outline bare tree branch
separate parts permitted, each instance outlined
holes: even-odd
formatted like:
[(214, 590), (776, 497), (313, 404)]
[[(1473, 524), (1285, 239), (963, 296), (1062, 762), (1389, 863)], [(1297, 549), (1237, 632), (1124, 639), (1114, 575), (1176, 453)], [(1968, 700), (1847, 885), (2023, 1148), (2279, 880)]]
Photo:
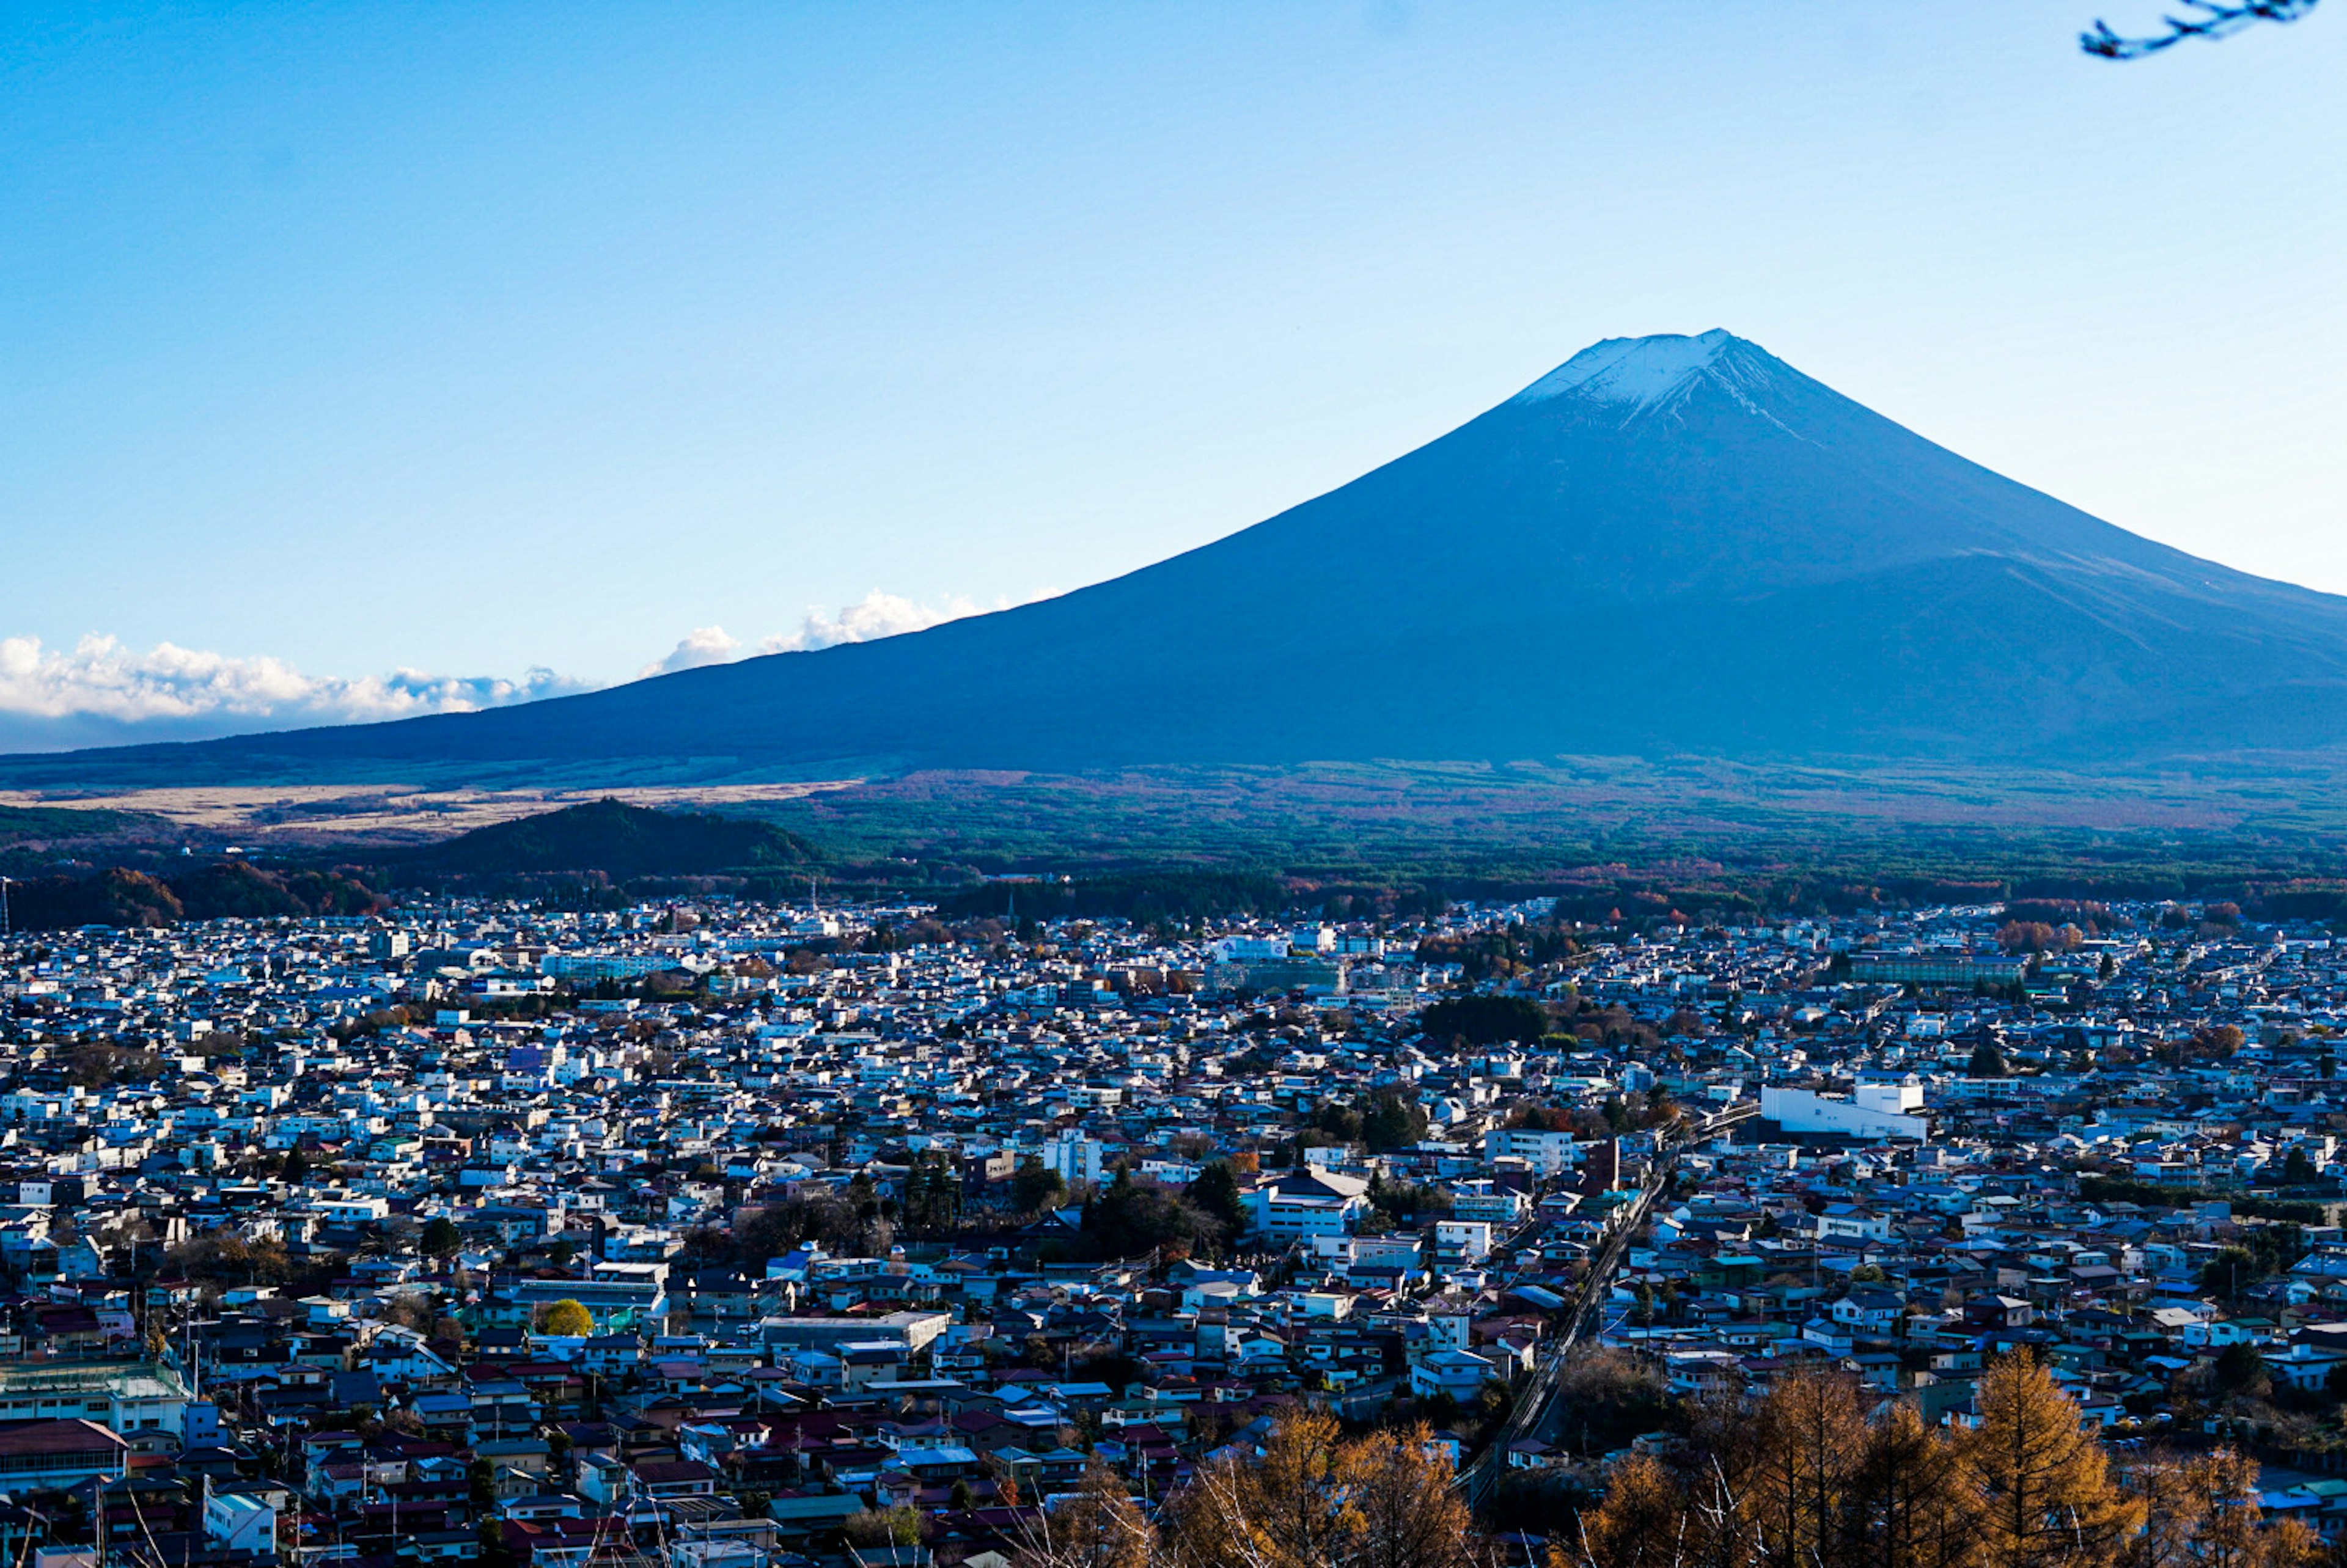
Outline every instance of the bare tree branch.
[(2161, 17), (2166, 31), (2147, 36), (2122, 36), (2100, 18), (2080, 38), (2081, 48), (2087, 54), (2112, 60), (2139, 59), (2189, 39), (2223, 37), (2260, 22), (2292, 23), (2311, 13), (2320, 0), (2184, 0), (2189, 14)]

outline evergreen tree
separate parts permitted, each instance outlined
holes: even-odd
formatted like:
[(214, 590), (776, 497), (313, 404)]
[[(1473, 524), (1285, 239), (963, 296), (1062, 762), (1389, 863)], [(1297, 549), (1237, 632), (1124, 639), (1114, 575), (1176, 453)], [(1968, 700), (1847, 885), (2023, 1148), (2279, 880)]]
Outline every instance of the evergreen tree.
[(1361, 1122), (1362, 1137), (1371, 1152), (1409, 1148), (1425, 1137), (1430, 1122), (1427, 1112), (1416, 1102), (1391, 1091), (1379, 1095)]
[(1067, 1184), (1060, 1173), (1031, 1156), (1024, 1159), (1011, 1178), (1010, 1189), (1013, 1204), (1021, 1214), (1045, 1213), (1059, 1208), (1067, 1196)]
[(1186, 1196), (1191, 1204), (1224, 1226), (1229, 1235), (1235, 1237), (1245, 1226), (1245, 1203), (1235, 1173), (1226, 1160), (1209, 1163), (1190, 1185)]

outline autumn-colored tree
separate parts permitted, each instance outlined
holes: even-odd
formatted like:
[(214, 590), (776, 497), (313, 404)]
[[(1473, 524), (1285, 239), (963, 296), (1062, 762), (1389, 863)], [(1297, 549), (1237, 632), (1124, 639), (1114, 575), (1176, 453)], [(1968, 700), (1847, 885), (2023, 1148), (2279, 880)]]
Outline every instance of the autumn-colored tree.
[(1149, 1568), (1162, 1557), (1155, 1532), (1114, 1474), (1096, 1460), (1088, 1468), (1079, 1491), (1031, 1517), (1023, 1524), (1015, 1561), (1020, 1568)]
[(548, 1336), (562, 1337), (581, 1337), (592, 1336), (594, 1329), (591, 1315), (585, 1306), (574, 1298), (565, 1297), (542, 1307), (537, 1315), (537, 1331)]
[(2197, 1541), (2211, 1502), (2200, 1460), (2156, 1451), (2130, 1467), (2127, 1479), (2130, 1490), (2146, 1507), (2146, 1524), (2120, 1549), (2119, 1568), (2182, 1568), (2195, 1560)]
[(1471, 1557), (1472, 1517), (1456, 1491), (1450, 1458), (1425, 1426), (1378, 1431), (1343, 1441), (1335, 1419), (1322, 1411), (1296, 1411), (1281, 1419), (1258, 1460), (1226, 1457), (1209, 1461), (1164, 1511), (1170, 1550), (1184, 1568), (1466, 1568)]
[(1449, 1450), (1436, 1444), (1426, 1423), (1406, 1429), (1379, 1430), (1342, 1447), (1338, 1468), (1355, 1524), (1355, 1537), (1347, 1560), (1357, 1568), (1466, 1568), (1473, 1517), (1454, 1486)]
[(1333, 1568), (1357, 1525), (1341, 1478), (1342, 1456), (1337, 1424), (1326, 1411), (1306, 1410), (1289, 1413), (1275, 1429), (1262, 1456), (1251, 1462), (1233, 1456), (1202, 1465), (1174, 1513), (1179, 1555), (1197, 1568)]
[(2123, 1491), (2111, 1476), (2100, 1441), (2082, 1428), (2078, 1407), (2032, 1358), (2017, 1354), (2001, 1358), (1983, 1373), (1974, 1389), (1979, 1424), (1963, 1443), (1963, 1457), (1972, 1480), (1984, 1496), (1980, 1534), (1986, 1568), (2093, 1568), (2113, 1563), (2144, 1522), (2145, 1504)]
[(1696, 1516), (1688, 1497), (1664, 1465), (1647, 1455), (1635, 1454), (1613, 1464), (1606, 1476), (1606, 1495), (1601, 1507), (1580, 1515), (1577, 1531), (1551, 1548), (1546, 1568), (1673, 1568), (1699, 1559), (1688, 1550), (1690, 1526)]
[(2307, 1568), (2333, 1562), (2321, 1538), (2297, 1520), (2265, 1523), (2258, 1494), (2259, 1465), (2228, 1449), (2189, 1457), (2154, 1451), (2128, 1465), (2126, 1484), (2145, 1508), (2145, 1523), (2120, 1550), (2120, 1568)]
[(1876, 1421), (1867, 1435), (1864, 1455), (1850, 1484), (1849, 1517), (1855, 1560), (1875, 1568), (1975, 1568), (1982, 1553), (1978, 1520), (1983, 1500), (1954, 1442), (1925, 1425), (1911, 1407), (1901, 1403)]
[(1692, 1463), (1679, 1479), (1688, 1509), (1683, 1530), (1685, 1568), (1753, 1568), (1759, 1561), (1755, 1532), (1749, 1516), (1751, 1498), (1747, 1482), (1763, 1458), (1751, 1405), (1741, 1395), (1721, 1393), (1696, 1399), (1686, 1411)]
[(1960, 1437), (1929, 1427), (1911, 1406), (1896, 1403), (1869, 1421), (1854, 1382), (1830, 1370), (1791, 1372), (1757, 1406), (1733, 1397), (1699, 1400), (1686, 1409), (1684, 1456), (1671, 1464), (1636, 1454), (1610, 1468), (1604, 1502), (1558, 1534), (1546, 1568), (2313, 1568), (2332, 1563), (2314, 1533), (2294, 1521), (2268, 1524), (2259, 1509), (2257, 1465), (2227, 1450), (2197, 1457), (2143, 1456), (2121, 1482), (2075, 1404), (2034, 1360), (2017, 1356), (1995, 1363), (1976, 1386), (1977, 1429)]
[(1761, 1562), (1790, 1568), (1840, 1568), (1850, 1544), (1848, 1517), (1851, 1487), (1864, 1457), (1868, 1430), (1853, 1379), (1840, 1371), (1804, 1368), (1784, 1375), (1761, 1406), (1757, 1418), (1757, 1460), (1742, 1488)]
[(2227, 1448), (2205, 1456), (2192, 1467), (2207, 1499), (2196, 1543), (2196, 1558), (2209, 1568), (2265, 1568), (2265, 1544), (2258, 1491), (2259, 1465)]

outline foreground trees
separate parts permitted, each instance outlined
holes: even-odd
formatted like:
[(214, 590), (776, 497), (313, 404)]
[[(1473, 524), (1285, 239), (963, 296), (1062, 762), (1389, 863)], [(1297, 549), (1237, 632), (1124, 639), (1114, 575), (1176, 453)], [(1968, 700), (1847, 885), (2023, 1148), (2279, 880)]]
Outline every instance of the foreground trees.
[(1464, 1568), (1470, 1558), (1472, 1520), (1454, 1487), (1450, 1460), (1423, 1424), (1343, 1440), (1333, 1417), (1306, 1410), (1280, 1424), (1259, 1460), (1228, 1458), (1211, 1460), (1168, 1510), (1169, 1544), (1184, 1568)]
[(1689, 1461), (1675, 1467), (1640, 1457), (1615, 1466), (1604, 1502), (1553, 1550), (1549, 1568), (2158, 1568), (2223, 1564), (2227, 1568), (2304, 1568), (2320, 1561), (2320, 1541), (2295, 1522), (2268, 1527), (2260, 1515), (2254, 1463), (2230, 1452), (2144, 1461), (2122, 1481), (2098, 1440), (2081, 1427), (2078, 1407), (2034, 1361), (2014, 1356), (1993, 1365), (1978, 1382), (1975, 1427), (1960, 1434), (1934, 1430), (1901, 1405), (1870, 1421), (1854, 1384), (1835, 1371), (1800, 1371), (1785, 1378), (1757, 1409), (1715, 1410), (1698, 1418)]
[[(1602, 1506), (1544, 1524), (1552, 1542), (1545, 1568), (2331, 1568), (2322, 1542), (2301, 1525), (2262, 1519), (2254, 1463), (2232, 1452), (2137, 1457), (2120, 1475), (2074, 1402), (2034, 1360), (2014, 1356), (1982, 1375), (1970, 1430), (1934, 1430), (1905, 1404), (1881, 1409), (1840, 1371), (1791, 1372), (1762, 1401), (1717, 1400), (1693, 1409), (1686, 1442), (1668, 1460), (1636, 1453), (1612, 1465)], [(1421, 1426), (1348, 1439), (1327, 1413), (1295, 1410), (1276, 1427), (1260, 1454), (1213, 1458), (1150, 1519), (1109, 1471), (1095, 1467), (1079, 1491), (1036, 1517), (1026, 1530), (1020, 1568), (1501, 1568), (1501, 1554), (1480, 1536), (1454, 1481), (1448, 1451)]]
[(1021, 1568), (1468, 1568), (1475, 1559), (1471, 1519), (1454, 1485), (1450, 1459), (1423, 1426), (1344, 1440), (1332, 1417), (1299, 1410), (1276, 1428), (1260, 1459), (1225, 1458), (1209, 1460), (1183, 1491), (1168, 1501), (1153, 1528), (1111, 1474), (1095, 1467), (1075, 1496), (1043, 1512), (1024, 1533)]

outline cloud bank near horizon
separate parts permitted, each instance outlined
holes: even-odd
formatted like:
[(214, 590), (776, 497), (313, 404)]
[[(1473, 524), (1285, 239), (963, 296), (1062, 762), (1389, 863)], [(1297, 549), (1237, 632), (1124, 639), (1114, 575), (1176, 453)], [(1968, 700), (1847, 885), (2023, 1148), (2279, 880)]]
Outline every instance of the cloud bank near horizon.
[[(34, 636), (0, 637), (0, 752), (33, 752), (212, 738), (280, 729), (377, 722), (506, 706), (598, 689), (595, 684), (535, 667), (519, 678), (443, 676), (410, 668), (355, 678), (313, 675), (274, 656), (241, 657), (162, 642), (142, 652), (113, 636), (92, 633), (68, 648), (51, 648)], [(875, 589), (861, 600), (832, 610), (811, 606), (795, 629), (748, 643), (712, 625), (691, 630), (668, 655), (642, 668), (639, 679), (769, 653), (811, 651), (920, 630), (985, 609), (958, 596), (930, 606)]]
[(532, 669), (520, 679), (441, 676), (409, 668), (354, 679), (312, 675), (276, 657), (239, 657), (164, 642), (142, 652), (110, 636), (92, 633), (68, 649), (48, 649), (35, 636), (0, 638), (0, 748), (39, 750), (160, 740), (189, 740), (277, 728), (373, 722), (502, 706), (589, 689), (547, 669)]

